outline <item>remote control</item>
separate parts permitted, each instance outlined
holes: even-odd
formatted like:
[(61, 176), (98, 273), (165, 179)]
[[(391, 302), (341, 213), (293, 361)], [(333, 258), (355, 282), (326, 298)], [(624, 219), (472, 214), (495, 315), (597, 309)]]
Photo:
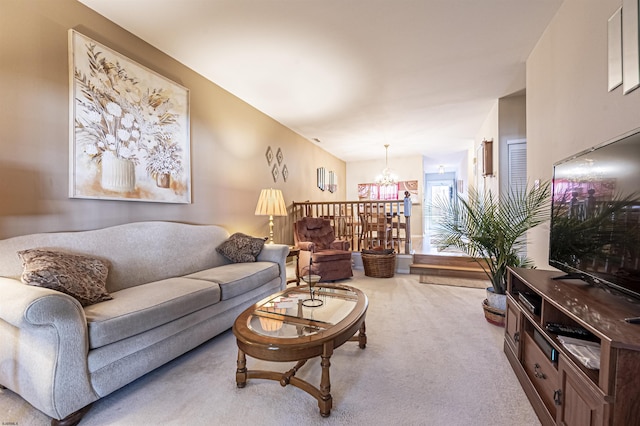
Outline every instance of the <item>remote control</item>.
[(550, 322), (546, 324), (546, 329), (551, 332), (555, 334), (578, 338), (592, 338), (594, 337), (592, 333), (582, 327), (565, 325), (563, 324)]
[(625, 318), (625, 321), (631, 324), (640, 324), (640, 317), (628, 317), (630, 318)]

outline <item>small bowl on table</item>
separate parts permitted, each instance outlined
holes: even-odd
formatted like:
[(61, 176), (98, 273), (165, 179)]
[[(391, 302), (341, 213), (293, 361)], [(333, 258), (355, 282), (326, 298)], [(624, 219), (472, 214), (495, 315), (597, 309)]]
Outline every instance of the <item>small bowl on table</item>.
[(300, 278), (306, 283), (313, 287), (316, 284), (320, 281), (321, 277), (319, 275), (315, 275), (311, 274), (313, 275), (302, 275)]
[(310, 298), (302, 301), (302, 305), (308, 307), (318, 307), (323, 305), (323, 301), (314, 296), (313, 287), (319, 282), (321, 278), (319, 275), (308, 274), (301, 276), (302, 280), (309, 285)]

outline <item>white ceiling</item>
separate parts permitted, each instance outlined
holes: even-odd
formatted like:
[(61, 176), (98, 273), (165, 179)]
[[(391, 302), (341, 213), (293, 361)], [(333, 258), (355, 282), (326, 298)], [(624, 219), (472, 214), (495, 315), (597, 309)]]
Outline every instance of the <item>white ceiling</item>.
[(389, 158), (413, 155), (448, 158), (469, 148), (496, 100), (525, 88), (525, 61), (563, 0), (79, 0), (86, 5), (338, 157), (347, 162), (385, 158), (384, 144), (389, 144)]

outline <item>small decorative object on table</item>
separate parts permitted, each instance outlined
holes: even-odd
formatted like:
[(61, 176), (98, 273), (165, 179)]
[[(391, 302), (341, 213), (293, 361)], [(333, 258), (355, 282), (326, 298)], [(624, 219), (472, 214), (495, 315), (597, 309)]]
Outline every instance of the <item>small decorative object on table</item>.
[(308, 269), (308, 273), (302, 276), (302, 280), (308, 284), (309, 288), (310, 298), (302, 301), (302, 305), (306, 307), (318, 307), (323, 305), (322, 299), (314, 298), (314, 292), (313, 287), (319, 282), (321, 278), (319, 275), (315, 275), (311, 274), (312, 268), (311, 268), (313, 261), (310, 258)]

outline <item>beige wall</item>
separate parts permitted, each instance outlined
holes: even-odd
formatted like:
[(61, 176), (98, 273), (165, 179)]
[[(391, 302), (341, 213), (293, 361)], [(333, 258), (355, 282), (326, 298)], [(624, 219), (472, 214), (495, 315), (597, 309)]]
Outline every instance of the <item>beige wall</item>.
[(476, 188), (492, 191), (493, 194), (499, 194), (507, 184), (506, 180), (508, 163), (507, 154), (507, 140), (526, 138), (526, 97), (524, 93), (508, 96), (497, 100), (476, 135), (474, 146), (473, 160), (478, 161), (479, 148), (484, 140), (493, 140), (493, 176), (483, 177), (481, 173), (482, 169), (479, 163), (477, 172), (474, 176)]
[[(566, 0), (527, 60), (527, 163), (529, 179), (551, 179), (553, 163), (578, 152), (640, 127), (640, 89), (623, 96), (621, 87), (611, 92), (607, 92), (607, 20), (621, 5), (621, 0)], [(548, 267), (548, 224), (531, 232), (528, 252), (539, 267)]]
[[(0, 0), (0, 153), (0, 238), (35, 232), (88, 229), (141, 220), (163, 220), (220, 224), (230, 230), (262, 235), (268, 234), (268, 218), (253, 216), (260, 188), (281, 188), (288, 206), (294, 201), (345, 200), (346, 164), (227, 92), (74, 0)], [(67, 32), (71, 27), (86, 35), (190, 89), (192, 200), (190, 205), (77, 199), (68, 199), (69, 99)], [(289, 172), (289, 181), (274, 183), (264, 155), (268, 146), (282, 149)], [(316, 188), (316, 168), (322, 166), (337, 172), (339, 190), (333, 194)], [(276, 242), (292, 242), (290, 225), (285, 218), (276, 218)]]

